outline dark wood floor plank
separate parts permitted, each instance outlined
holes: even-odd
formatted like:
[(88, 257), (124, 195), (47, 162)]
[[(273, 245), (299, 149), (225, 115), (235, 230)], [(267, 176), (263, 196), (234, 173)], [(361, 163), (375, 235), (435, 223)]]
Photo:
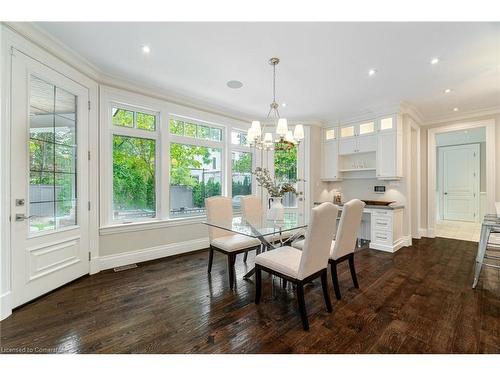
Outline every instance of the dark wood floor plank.
[(358, 252), (355, 259), (360, 289), (354, 288), (347, 263), (338, 265), (338, 273), (342, 300), (333, 299), (333, 313), (326, 312), (320, 282), (308, 284), (304, 291), (310, 326), (309, 332), (303, 330), (297, 307), (296, 295), (292, 285), (283, 290), (279, 279), (263, 274), (263, 299), (258, 306), (254, 304), (254, 281), (243, 281), (242, 276), (253, 266), (254, 252), (250, 253), (246, 264), (238, 257), (236, 263), (236, 283), (234, 291), (229, 290), (226, 258), (215, 253), (211, 276), (207, 274), (208, 252), (201, 252), (143, 263), (138, 268), (116, 273), (108, 271), (82, 278), (14, 311), (13, 315), (0, 323), (0, 346), (3, 350), (11, 348), (37, 348), (50, 352), (91, 353), (478, 353), (500, 353), (500, 271), (491, 269), (484, 269), (477, 290), (470, 289), (477, 243), (438, 238), (415, 240), (412, 247), (404, 248), (393, 254), (365, 249)]

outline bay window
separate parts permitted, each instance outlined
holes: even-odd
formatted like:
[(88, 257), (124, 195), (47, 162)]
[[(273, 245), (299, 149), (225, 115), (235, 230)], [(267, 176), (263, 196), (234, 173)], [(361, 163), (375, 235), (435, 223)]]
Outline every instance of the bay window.
[[(101, 205), (101, 220), (103, 232), (119, 230), (116, 226), (124, 224), (168, 225), (169, 220), (190, 219), (200, 221), (205, 214), (205, 199), (212, 196), (226, 195), (232, 198), (235, 210), (239, 210), (241, 196), (251, 194), (254, 188), (252, 172), (254, 160), (252, 151), (246, 142), (246, 131), (233, 129), (230, 125), (218, 125), (227, 119), (216, 115), (206, 114), (206, 119), (202, 120), (186, 116), (204, 117), (206, 113), (170, 104), (143, 96), (107, 88), (102, 93), (101, 99), (103, 128), (101, 132), (103, 161), (101, 181), (102, 196)], [(174, 109), (182, 114), (172, 114)]]

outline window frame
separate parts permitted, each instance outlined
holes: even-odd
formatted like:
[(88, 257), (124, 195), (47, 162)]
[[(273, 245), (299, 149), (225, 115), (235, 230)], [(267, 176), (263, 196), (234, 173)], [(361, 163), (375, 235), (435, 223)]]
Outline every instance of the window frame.
[[(251, 153), (252, 155), (252, 160), (251, 171), (254, 172), (256, 165), (256, 155), (255, 148), (239, 144), (239, 145), (232, 144), (232, 132), (246, 133), (248, 131), (242, 129), (238, 127), (231, 127), (228, 131), (227, 141), (228, 149), (228, 186), (227, 184), (228, 191), (227, 196), (232, 199), (233, 198), (232, 193), (232, 151)], [(256, 195), (256, 180), (254, 175), (252, 173), (251, 186), (251, 195)], [(240, 212), (240, 210), (236, 210), (235, 212)]]
[[(221, 149), (221, 188), (222, 196), (232, 197), (232, 170), (231, 151), (251, 152), (252, 156), (252, 171), (260, 157), (252, 147), (237, 145), (231, 145), (231, 131), (247, 132), (250, 125), (243, 121), (222, 115), (208, 112), (154, 98), (144, 95), (107, 86), (100, 86), (100, 108), (99, 115), (100, 125), (99, 159), (100, 170), (99, 193), (99, 232), (102, 236), (138, 230), (158, 229), (173, 226), (199, 224), (206, 218), (205, 214), (193, 216), (170, 217), (170, 143), (176, 143)], [(156, 154), (155, 166), (156, 170), (155, 185), (156, 216), (152, 218), (138, 218), (134, 220), (113, 220), (113, 139), (112, 134), (150, 139), (154, 139), (156, 143)], [(155, 131), (117, 126), (112, 124), (112, 107), (117, 107), (143, 113), (157, 115)], [(170, 133), (170, 118), (217, 128), (221, 130), (222, 140), (218, 141), (178, 135)], [(256, 183), (253, 176), (252, 181), (252, 195), (256, 190)], [(134, 126), (136, 121), (136, 116), (134, 116)]]
[[(108, 122), (109, 138), (107, 142), (109, 148), (110, 158), (110, 174), (107, 176), (110, 180), (109, 197), (109, 207), (107, 211), (108, 218), (107, 223), (111, 225), (128, 224), (155, 221), (161, 218), (161, 199), (159, 195), (160, 172), (161, 164), (160, 160), (161, 154), (161, 150), (160, 133), (161, 115), (160, 111), (155, 111), (149, 108), (145, 108), (140, 106), (134, 106), (116, 101), (110, 101), (107, 108), (108, 118)], [(113, 162), (113, 139), (115, 135), (133, 138), (149, 139), (155, 141), (155, 216), (150, 218), (148, 217), (132, 218), (128, 220), (118, 220), (114, 218), (113, 210), (114, 202)], [(112, 124), (112, 114), (113, 108), (123, 109), (134, 112), (133, 128)], [(136, 127), (137, 112), (153, 115), (155, 116), (155, 131), (140, 129)]]
[[(169, 113), (167, 127), (169, 136), (168, 149), (168, 156), (169, 166), (167, 174), (168, 179), (167, 190), (168, 199), (166, 213), (168, 220), (181, 220), (197, 218), (205, 218), (206, 214), (196, 215), (188, 215), (180, 217), (170, 217), (170, 146), (172, 144), (180, 144), (190, 146), (204, 147), (216, 149), (220, 149), (221, 155), (221, 196), (227, 196), (227, 177), (226, 173), (227, 167), (227, 149), (225, 140), (227, 139), (228, 129), (229, 127), (208, 121), (193, 118), (177, 114)], [(208, 126), (211, 128), (216, 128), (221, 130), (222, 141), (218, 141), (182, 135), (174, 134), (170, 132), (170, 121), (172, 119), (196, 124), (197, 125)]]

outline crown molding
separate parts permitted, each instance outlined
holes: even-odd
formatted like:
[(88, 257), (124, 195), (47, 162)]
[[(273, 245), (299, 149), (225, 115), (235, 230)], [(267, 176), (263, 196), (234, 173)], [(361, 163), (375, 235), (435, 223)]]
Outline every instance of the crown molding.
[(81, 73), (98, 82), (102, 73), (99, 68), (91, 63), (82, 56), (67, 46), (33, 23), (29, 22), (1, 22), (8, 28), (36, 45), (40, 48), (52, 55), (60, 59), (73, 68)]
[(402, 114), (406, 114), (410, 116), (413, 119), (417, 126), (423, 126), (421, 125), (425, 123), (425, 120), (422, 114), (415, 105), (412, 104), (406, 101), (402, 101), (400, 104), (400, 109)]
[(185, 96), (181, 96), (168, 91), (160, 87), (150, 86), (140, 82), (116, 75), (110, 74), (103, 71), (82, 56), (35, 24), (28, 22), (2, 22), (7, 28), (33, 43), (38, 47), (61, 60), (76, 70), (100, 84), (124, 90), (162, 100), (172, 103), (239, 121), (247, 122), (251, 121), (250, 116), (242, 113), (231, 111), (231, 109), (201, 101), (197, 101)]
[[(122, 76), (106, 73), (72, 49), (32, 22), (0, 22), (6, 27), (33, 43), (45, 51), (56, 57), (99, 84), (124, 90), (158, 99), (167, 101), (172, 103), (239, 121), (249, 122), (253, 119), (251, 115), (235, 111), (229, 108), (209, 102), (198, 100), (169, 91), (161, 87), (148, 85)], [(299, 121), (295, 120), (292, 122), (310, 124), (314, 126), (326, 127), (346, 123), (357, 122), (391, 113), (401, 113), (409, 115), (420, 126), (425, 126), (475, 117), (492, 115), (500, 113), (500, 106), (493, 107), (447, 115), (427, 117), (422, 114), (416, 106), (406, 101), (376, 108), (370, 108), (363, 112), (354, 113), (334, 119), (303, 119)]]
[(500, 114), (500, 106), (494, 106), (477, 110), (473, 110), (464, 112), (460, 112), (453, 115), (439, 116), (428, 118), (427, 117), (425, 122), (420, 125), (427, 127), (443, 123), (449, 122), (460, 121), (473, 118), (489, 116)]

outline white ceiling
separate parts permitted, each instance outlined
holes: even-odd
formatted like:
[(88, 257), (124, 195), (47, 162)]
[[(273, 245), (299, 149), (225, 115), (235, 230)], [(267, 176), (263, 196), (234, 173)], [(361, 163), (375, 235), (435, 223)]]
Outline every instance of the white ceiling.
[[(403, 101), (414, 105), (426, 120), (452, 115), (452, 108), (457, 107), (464, 113), (500, 107), (500, 23), (122, 23), (56, 23), (37, 23), (37, 25), (107, 74), (150, 87), (158, 88), (171, 95), (246, 118), (264, 118), (272, 98), (272, 69), (267, 61), (275, 55), (281, 59), (277, 72), (277, 100), (288, 104), (280, 114), (292, 120), (313, 120), (332, 121), (376, 113)], [(225, 86), (228, 80), (239, 80), (245, 85), (236, 91)], [(152, 46), (150, 56), (143, 55), (140, 48), (145, 44)], [(428, 61), (436, 55), (441, 63), (432, 66)], [(372, 67), (379, 72), (370, 78), (367, 73)], [(454, 90), (449, 94), (442, 93), (445, 87)]]

